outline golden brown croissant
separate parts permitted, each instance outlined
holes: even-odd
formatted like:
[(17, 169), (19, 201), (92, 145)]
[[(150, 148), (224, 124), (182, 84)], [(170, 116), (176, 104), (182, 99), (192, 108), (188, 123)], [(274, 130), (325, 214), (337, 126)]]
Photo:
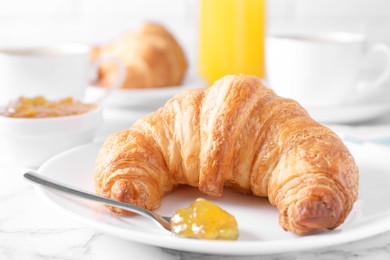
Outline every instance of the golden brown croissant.
[[(93, 61), (98, 57), (104, 55), (109, 55), (118, 57), (124, 64), (126, 68), (126, 72), (125, 79), (121, 87), (124, 88), (149, 88), (180, 85), (185, 75), (187, 68), (187, 60), (181, 47), (172, 34), (161, 25), (154, 23), (146, 23), (139, 31), (129, 32), (123, 35), (117, 40), (102, 46), (92, 48), (91, 57)], [(115, 63), (106, 61), (99, 68), (98, 85), (105, 87), (111, 87), (117, 78), (118, 69)]]
[[(95, 181), (97, 193), (122, 201), (130, 202), (151, 210), (159, 208), (162, 197), (180, 183), (198, 187), (200, 191), (213, 196), (222, 196), (224, 185), (237, 191), (258, 196), (267, 196), (271, 204), (276, 206), (279, 212), (279, 223), (284, 229), (300, 234), (323, 228), (334, 229), (344, 221), (357, 198), (358, 188), (358, 169), (351, 154), (337, 135), (327, 128), (314, 121), (298, 103), (292, 100), (276, 96), (273, 91), (264, 87), (259, 79), (252, 76), (239, 75), (225, 77), (215, 83), (212, 87), (205, 89), (188, 90), (175, 96), (157, 111), (139, 120), (129, 129), (115, 133), (107, 139), (98, 154), (95, 171)], [(116, 212), (125, 213), (119, 209), (111, 209)]]

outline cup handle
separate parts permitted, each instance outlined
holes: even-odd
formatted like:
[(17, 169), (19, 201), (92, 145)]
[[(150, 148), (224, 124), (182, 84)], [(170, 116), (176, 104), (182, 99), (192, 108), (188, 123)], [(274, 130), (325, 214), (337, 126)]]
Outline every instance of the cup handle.
[(385, 83), (390, 77), (390, 47), (385, 44), (381, 43), (375, 43), (370, 47), (366, 57), (368, 57), (376, 53), (382, 54), (385, 59), (386, 64), (378, 76), (377, 76), (371, 80), (364, 81), (358, 86), (364, 86), (363, 88), (358, 91), (358, 96), (362, 98), (367, 96), (368, 95), (374, 94), (378, 91), (384, 89), (388, 87)]
[(122, 61), (118, 58), (114, 56), (106, 55), (102, 55), (95, 60), (92, 65), (92, 80), (96, 80), (98, 76), (98, 70), (101, 64), (107, 61), (109, 61), (113, 62), (117, 65), (118, 69), (118, 75), (116, 80), (110, 88), (101, 96), (97, 98), (94, 102), (97, 103), (101, 103), (115, 90), (119, 89), (121, 86), (125, 78), (125, 67)]

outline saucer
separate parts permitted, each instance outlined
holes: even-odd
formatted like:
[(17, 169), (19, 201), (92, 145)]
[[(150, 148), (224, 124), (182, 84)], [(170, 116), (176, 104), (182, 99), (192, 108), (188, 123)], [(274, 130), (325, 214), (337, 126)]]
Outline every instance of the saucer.
[(381, 103), (361, 104), (352, 104), (343, 106), (325, 107), (304, 107), (314, 119), (320, 122), (327, 123), (338, 123), (336, 124), (345, 123), (355, 123), (373, 119), (378, 118), (384, 115), (390, 111), (390, 102), (379, 102)]
[[(205, 81), (200, 77), (191, 75), (185, 78), (182, 85), (143, 89), (125, 89), (113, 90), (104, 100), (104, 105), (113, 108), (134, 109), (153, 110), (162, 106), (172, 97), (176, 94), (187, 89), (191, 89), (205, 87), (206, 85)], [(86, 97), (86, 101), (91, 100), (96, 100), (108, 93), (107, 89), (97, 86), (92, 85), (87, 88)]]

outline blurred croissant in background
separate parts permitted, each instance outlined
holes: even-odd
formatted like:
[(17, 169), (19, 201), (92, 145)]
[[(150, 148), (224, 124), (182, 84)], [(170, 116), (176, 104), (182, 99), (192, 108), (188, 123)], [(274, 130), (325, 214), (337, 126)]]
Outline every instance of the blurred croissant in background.
[[(161, 25), (154, 23), (146, 23), (140, 30), (126, 33), (117, 39), (104, 45), (92, 47), (91, 56), (92, 62), (100, 56), (106, 55), (115, 56), (121, 60), (124, 64), (126, 72), (125, 78), (121, 88), (152, 88), (168, 86), (175, 86), (181, 84), (186, 72), (188, 64), (184, 52), (182, 48), (170, 32)], [(109, 88), (117, 80), (118, 70), (116, 63), (106, 61), (99, 68), (97, 85)]]

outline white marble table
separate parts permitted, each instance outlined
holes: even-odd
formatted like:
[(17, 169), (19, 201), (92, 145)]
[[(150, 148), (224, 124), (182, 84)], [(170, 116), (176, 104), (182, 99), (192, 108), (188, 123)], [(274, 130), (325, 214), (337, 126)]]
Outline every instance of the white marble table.
[[(304, 259), (374, 259), (378, 260), (385, 259), (390, 259), (390, 232), (386, 232), (380, 235), (352, 243), (329, 248), (278, 255), (260, 256), (217, 256), (183, 252), (143, 245), (118, 238), (102, 233), (68, 218), (54, 210), (39, 199), (36, 195), (31, 184), (22, 179), (22, 174), (28, 169), (11, 160), (3, 157), (0, 161), (0, 172), (1, 176), (0, 187), (0, 260), (17, 259), (112, 259), (223, 259), (277, 259), (281, 260)], [(106, 110), (105, 115), (105, 123), (97, 137), (102, 138), (111, 132), (125, 128), (144, 113), (129, 113)], [(372, 136), (372, 131), (380, 129), (382, 136), (390, 135), (390, 117), (371, 122), (365, 126), (332, 126), (341, 134), (350, 135), (354, 133), (360, 134), (359, 138)], [(370, 132), (371, 135), (363, 135)]]

